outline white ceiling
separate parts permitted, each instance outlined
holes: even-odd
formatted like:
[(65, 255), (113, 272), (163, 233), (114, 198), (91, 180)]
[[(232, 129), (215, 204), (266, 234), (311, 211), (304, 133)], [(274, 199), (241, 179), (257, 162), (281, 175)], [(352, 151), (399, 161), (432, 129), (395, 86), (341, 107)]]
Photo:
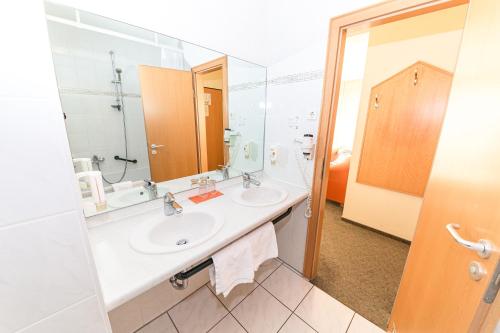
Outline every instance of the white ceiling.
[(178, 0), (174, 1), (156, 0), (145, 0), (141, 1), (131, 0), (56, 0), (55, 2), (71, 6), (149, 29), (220, 51), (262, 65), (269, 66), (305, 48), (318, 40), (326, 40), (329, 18), (379, 1), (381, 0), (316, 0), (307, 2), (302, 0), (213, 0), (209, 1), (193, 0)]

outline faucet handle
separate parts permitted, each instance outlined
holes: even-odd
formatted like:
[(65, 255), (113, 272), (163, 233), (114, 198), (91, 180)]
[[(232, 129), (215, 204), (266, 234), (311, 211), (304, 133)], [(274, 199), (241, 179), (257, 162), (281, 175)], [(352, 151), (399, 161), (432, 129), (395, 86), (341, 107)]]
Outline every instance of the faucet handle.
[(146, 179), (144, 179), (145, 185), (148, 186), (152, 186), (157, 184), (154, 182), (154, 181)]
[(175, 201), (174, 193), (173, 195), (171, 192), (167, 192), (164, 196), (164, 202), (169, 203), (171, 203)]

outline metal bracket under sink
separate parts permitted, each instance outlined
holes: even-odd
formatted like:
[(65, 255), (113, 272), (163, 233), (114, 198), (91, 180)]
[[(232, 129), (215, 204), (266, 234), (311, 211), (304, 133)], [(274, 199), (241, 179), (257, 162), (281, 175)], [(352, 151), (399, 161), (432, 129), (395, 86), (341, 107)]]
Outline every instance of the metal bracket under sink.
[[(187, 286), (187, 279), (206, 268), (213, 264), (212, 258), (210, 258), (196, 265), (189, 269), (178, 273), (171, 277), (170, 281), (172, 285), (175, 289), (185, 289)], [(272, 224), (276, 224), (282, 220), (286, 217), (291, 214), (293, 207), (289, 207), (286, 211), (277, 217), (272, 220)]]

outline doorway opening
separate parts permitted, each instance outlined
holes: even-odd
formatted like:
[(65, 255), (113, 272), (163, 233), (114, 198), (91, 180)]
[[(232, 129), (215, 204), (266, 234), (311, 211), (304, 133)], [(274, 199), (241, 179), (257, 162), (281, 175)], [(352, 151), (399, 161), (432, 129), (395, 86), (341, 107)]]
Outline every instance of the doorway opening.
[(197, 133), (199, 149), (199, 167), (201, 172), (213, 171), (221, 168), (225, 169), (229, 163), (229, 153), (228, 146), (224, 137), (229, 122), (227, 108), (227, 59), (224, 57), (212, 61), (192, 68), (197, 114), (198, 133)]
[(460, 47), (468, 4), (462, 4), (374, 26), (348, 29), (345, 44), (333, 135), (326, 158), (330, 160), (324, 167), (328, 180), (324, 185), (324, 196), (321, 203), (322, 209), (317, 254), (314, 265), (310, 266), (313, 283), (332, 296), (383, 329), (387, 327), (419, 216), (422, 199), (432, 165), (447, 104), (448, 97)]

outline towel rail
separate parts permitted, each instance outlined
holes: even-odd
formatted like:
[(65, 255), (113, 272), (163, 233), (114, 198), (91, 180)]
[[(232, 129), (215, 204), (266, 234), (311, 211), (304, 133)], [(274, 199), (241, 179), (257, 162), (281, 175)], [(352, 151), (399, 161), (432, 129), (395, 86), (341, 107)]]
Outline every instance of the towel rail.
[[(199, 272), (205, 268), (213, 264), (213, 262), (212, 258), (210, 258), (193, 267), (186, 271), (175, 274), (174, 277), (177, 280), (185, 280), (189, 278), (195, 274)], [(290, 214), (292, 210), (292, 207), (289, 207), (285, 212), (272, 220), (272, 223), (275, 224), (279, 222)]]

